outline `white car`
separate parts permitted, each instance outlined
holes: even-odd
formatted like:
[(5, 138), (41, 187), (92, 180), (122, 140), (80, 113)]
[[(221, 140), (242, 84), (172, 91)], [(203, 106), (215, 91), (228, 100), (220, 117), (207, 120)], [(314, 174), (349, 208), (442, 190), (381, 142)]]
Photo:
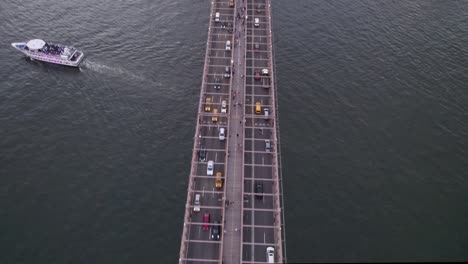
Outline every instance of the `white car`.
[(225, 128), (220, 128), (219, 133), (219, 140), (225, 140)]
[(223, 99), (221, 109), (221, 113), (227, 113), (227, 102), (228, 101), (224, 100)]
[(264, 118), (267, 119), (269, 118), (269, 114), (270, 112), (268, 107), (264, 107)]
[(220, 20), (220, 14), (221, 13), (217, 12), (215, 14), (215, 22), (219, 22)]
[(254, 25), (255, 27), (259, 27), (259, 18), (254, 18)]
[(266, 251), (267, 259), (268, 263), (274, 263), (274, 248), (272, 247), (267, 247)]
[(209, 162), (208, 160), (207, 170), (207, 174), (208, 176), (212, 176), (213, 175), (214, 167), (214, 163), (211, 159)]
[(231, 42), (228, 40), (226, 43), (226, 50), (229, 51), (231, 50)]

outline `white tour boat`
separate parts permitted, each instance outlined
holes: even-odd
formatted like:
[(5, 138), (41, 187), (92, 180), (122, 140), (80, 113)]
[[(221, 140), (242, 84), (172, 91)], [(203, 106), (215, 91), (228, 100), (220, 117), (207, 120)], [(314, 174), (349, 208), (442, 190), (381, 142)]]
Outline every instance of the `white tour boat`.
[(59, 44), (52, 43), (48, 43), (43, 40), (39, 39), (34, 39), (27, 42), (22, 42), (12, 43), (12, 46), (23, 53), (27, 56), (33, 59), (57, 64), (69, 66), (78, 67), (84, 57), (84, 53), (72, 47)]

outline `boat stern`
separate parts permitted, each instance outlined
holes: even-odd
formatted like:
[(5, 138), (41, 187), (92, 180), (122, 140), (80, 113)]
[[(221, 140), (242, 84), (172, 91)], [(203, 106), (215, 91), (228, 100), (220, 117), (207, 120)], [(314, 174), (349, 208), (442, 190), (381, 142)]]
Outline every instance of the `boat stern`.
[(80, 54), (75, 58), (74, 58), (71, 60), (73, 64), (73, 66), (78, 67), (80, 63), (81, 63), (84, 58), (84, 53), (81, 51), (76, 51)]

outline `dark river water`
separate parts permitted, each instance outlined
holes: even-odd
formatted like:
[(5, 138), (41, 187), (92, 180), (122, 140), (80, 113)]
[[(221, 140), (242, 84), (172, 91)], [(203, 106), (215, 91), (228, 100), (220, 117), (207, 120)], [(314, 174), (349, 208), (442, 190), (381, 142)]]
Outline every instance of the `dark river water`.
[[(208, 27), (210, 2), (182, 0), (20, 1), (5, 0), (0, 2), (0, 225), (0, 263), (176, 263), (178, 258), (199, 91), (201, 82)], [(288, 262), (459, 261), (468, 259), (468, 0), (359, 0), (295, 0), (272, 3), (280, 115)], [(80, 70), (29, 61), (11, 47), (9, 43), (37, 38), (73, 45), (87, 54)]]

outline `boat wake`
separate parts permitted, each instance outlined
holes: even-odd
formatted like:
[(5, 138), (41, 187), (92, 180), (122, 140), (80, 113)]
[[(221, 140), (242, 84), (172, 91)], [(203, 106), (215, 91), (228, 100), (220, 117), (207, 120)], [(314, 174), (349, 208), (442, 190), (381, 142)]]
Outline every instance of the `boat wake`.
[(89, 69), (90, 70), (103, 74), (108, 74), (113, 76), (117, 76), (129, 78), (136, 80), (143, 81), (148, 81), (144, 76), (133, 73), (123, 68), (119, 67), (115, 67), (102, 64), (88, 60), (84, 60), (81, 64), (80, 66), (80, 70), (85, 71)]

